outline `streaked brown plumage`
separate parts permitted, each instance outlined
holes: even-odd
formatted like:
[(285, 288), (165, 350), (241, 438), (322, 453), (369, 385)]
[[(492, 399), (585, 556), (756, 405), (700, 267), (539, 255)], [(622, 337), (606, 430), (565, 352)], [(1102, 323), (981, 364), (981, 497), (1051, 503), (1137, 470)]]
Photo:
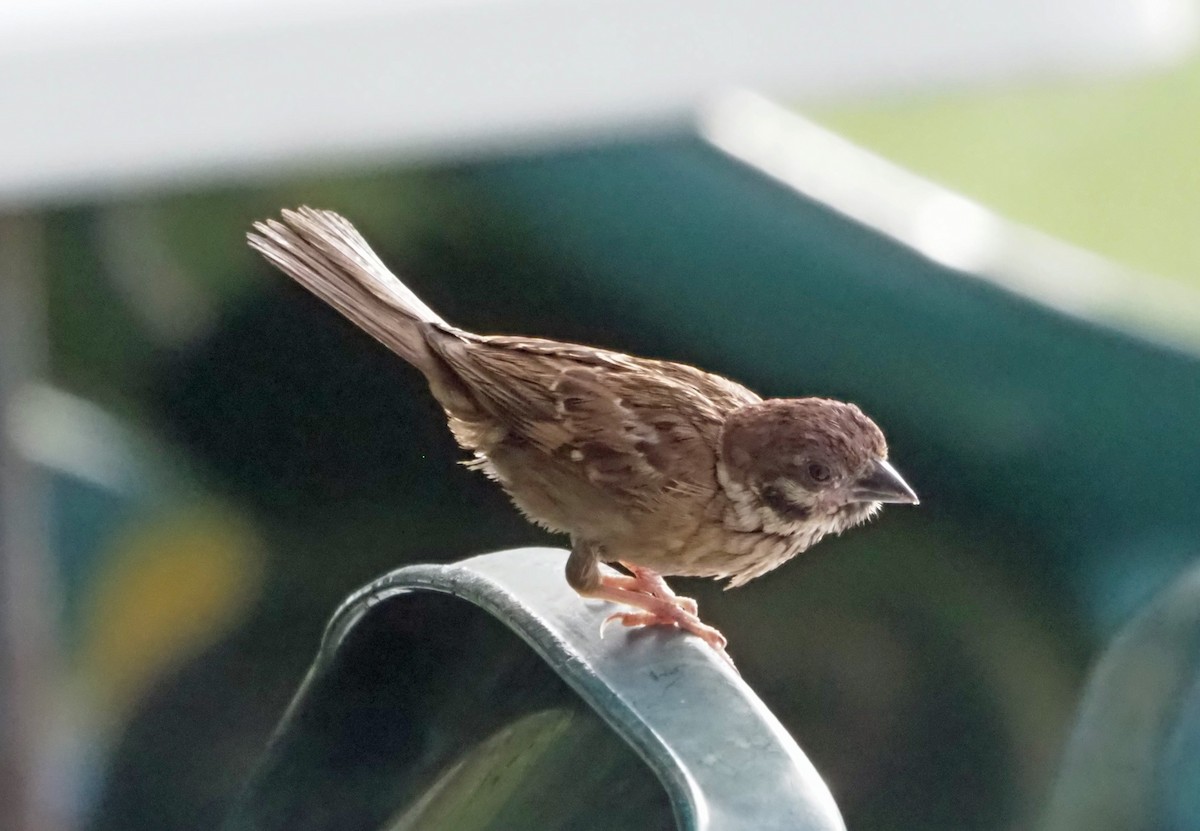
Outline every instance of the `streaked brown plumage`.
[[(774, 568), (822, 539), (871, 518), (883, 502), (917, 502), (917, 497), (888, 463), (886, 441), (877, 426), (854, 405), (818, 398), (765, 400), (733, 381), (683, 364), (644, 359), (596, 348), (541, 339), (477, 335), (449, 326), (387, 269), (349, 222), (332, 212), (302, 208), (256, 226), (248, 239), (265, 257), (423, 373), (459, 444), (476, 456), (472, 464), (500, 483), (527, 517), (549, 529), (570, 534), (573, 548), (566, 567), (568, 582), (581, 594), (635, 607), (612, 616), (628, 625), (672, 624), (698, 635), (723, 653), (726, 639), (698, 619), (694, 602), (673, 594), (660, 575), (724, 577), (735, 587)], [(623, 564), (630, 576), (602, 572), (601, 562)]]

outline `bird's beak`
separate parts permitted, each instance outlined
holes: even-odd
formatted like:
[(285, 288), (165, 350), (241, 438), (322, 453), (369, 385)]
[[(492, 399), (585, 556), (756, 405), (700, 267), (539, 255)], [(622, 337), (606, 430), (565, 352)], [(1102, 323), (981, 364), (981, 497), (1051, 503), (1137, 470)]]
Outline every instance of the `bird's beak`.
[(850, 495), (855, 501), (888, 503), (919, 504), (918, 496), (893, 467), (885, 460), (877, 460), (872, 471), (855, 482)]

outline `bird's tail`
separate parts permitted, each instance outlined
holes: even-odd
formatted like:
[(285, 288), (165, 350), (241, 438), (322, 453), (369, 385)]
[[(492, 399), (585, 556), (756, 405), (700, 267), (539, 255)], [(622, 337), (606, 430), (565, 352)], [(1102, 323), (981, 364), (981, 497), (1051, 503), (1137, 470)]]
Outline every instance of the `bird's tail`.
[(426, 331), (430, 325), (445, 327), (445, 322), (410, 290), (383, 263), (350, 222), (334, 212), (303, 207), (296, 210), (283, 210), (280, 219), (257, 222), (247, 236), (250, 246), (261, 253), (265, 258), (386, 346), (429, 376), (432, 358), (426, 340)]

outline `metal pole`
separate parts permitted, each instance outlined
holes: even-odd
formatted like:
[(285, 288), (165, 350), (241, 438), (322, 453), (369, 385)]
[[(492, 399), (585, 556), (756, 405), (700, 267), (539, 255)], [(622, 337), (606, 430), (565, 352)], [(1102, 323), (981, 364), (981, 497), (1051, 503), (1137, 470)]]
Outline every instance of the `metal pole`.
[(50, 781), (49, 748), (56, 698), (53, 676), (57, 670), (52, 577), (53, 571), (47, 537), (48, 514), (44, 481), (14, 445), (11, 426), (14, 398), (43, 372), (45, 351), (44, 318), (42, 304), (42, 229), (39, 221), (31, 216), (0, 214), (0, 826), (18, 831), (57, 831), (60, 825)]

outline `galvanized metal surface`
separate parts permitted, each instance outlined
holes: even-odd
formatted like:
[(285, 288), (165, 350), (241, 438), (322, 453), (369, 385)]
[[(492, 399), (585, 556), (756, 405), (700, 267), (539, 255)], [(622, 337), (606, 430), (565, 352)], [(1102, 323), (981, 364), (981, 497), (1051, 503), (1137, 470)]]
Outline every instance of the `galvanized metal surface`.
[(1200, 827), (1200, 629), (1200, 565), (1194, 565), (1139, 613), (1114, 639), (1091, 671), (1041, 827), (1044, 831), (1124, 831), (1128, 829), (1184, 829)]
[(643, 757), (667, 789), (681, 830), (732, 831), (736, 829), (820, 831), (845, 827), (832, 796), (812, 764), (750, 687), (701, 641), (672, 630), (627, 630), (614, 625), (600, 638), (600, 624), (615, 608), (608, 603), (582, 601), (566, 584), (563, 576), (564, 550), (529, 547), (480, 556), (449, 565), (421, 565), (402, 568), (361, 589), (344, 604), (330, 624), (317, 665), (332, 654), (367, 612), (401, 593), (430, 590), (464, 599), (494, 615), (522, 638)]

